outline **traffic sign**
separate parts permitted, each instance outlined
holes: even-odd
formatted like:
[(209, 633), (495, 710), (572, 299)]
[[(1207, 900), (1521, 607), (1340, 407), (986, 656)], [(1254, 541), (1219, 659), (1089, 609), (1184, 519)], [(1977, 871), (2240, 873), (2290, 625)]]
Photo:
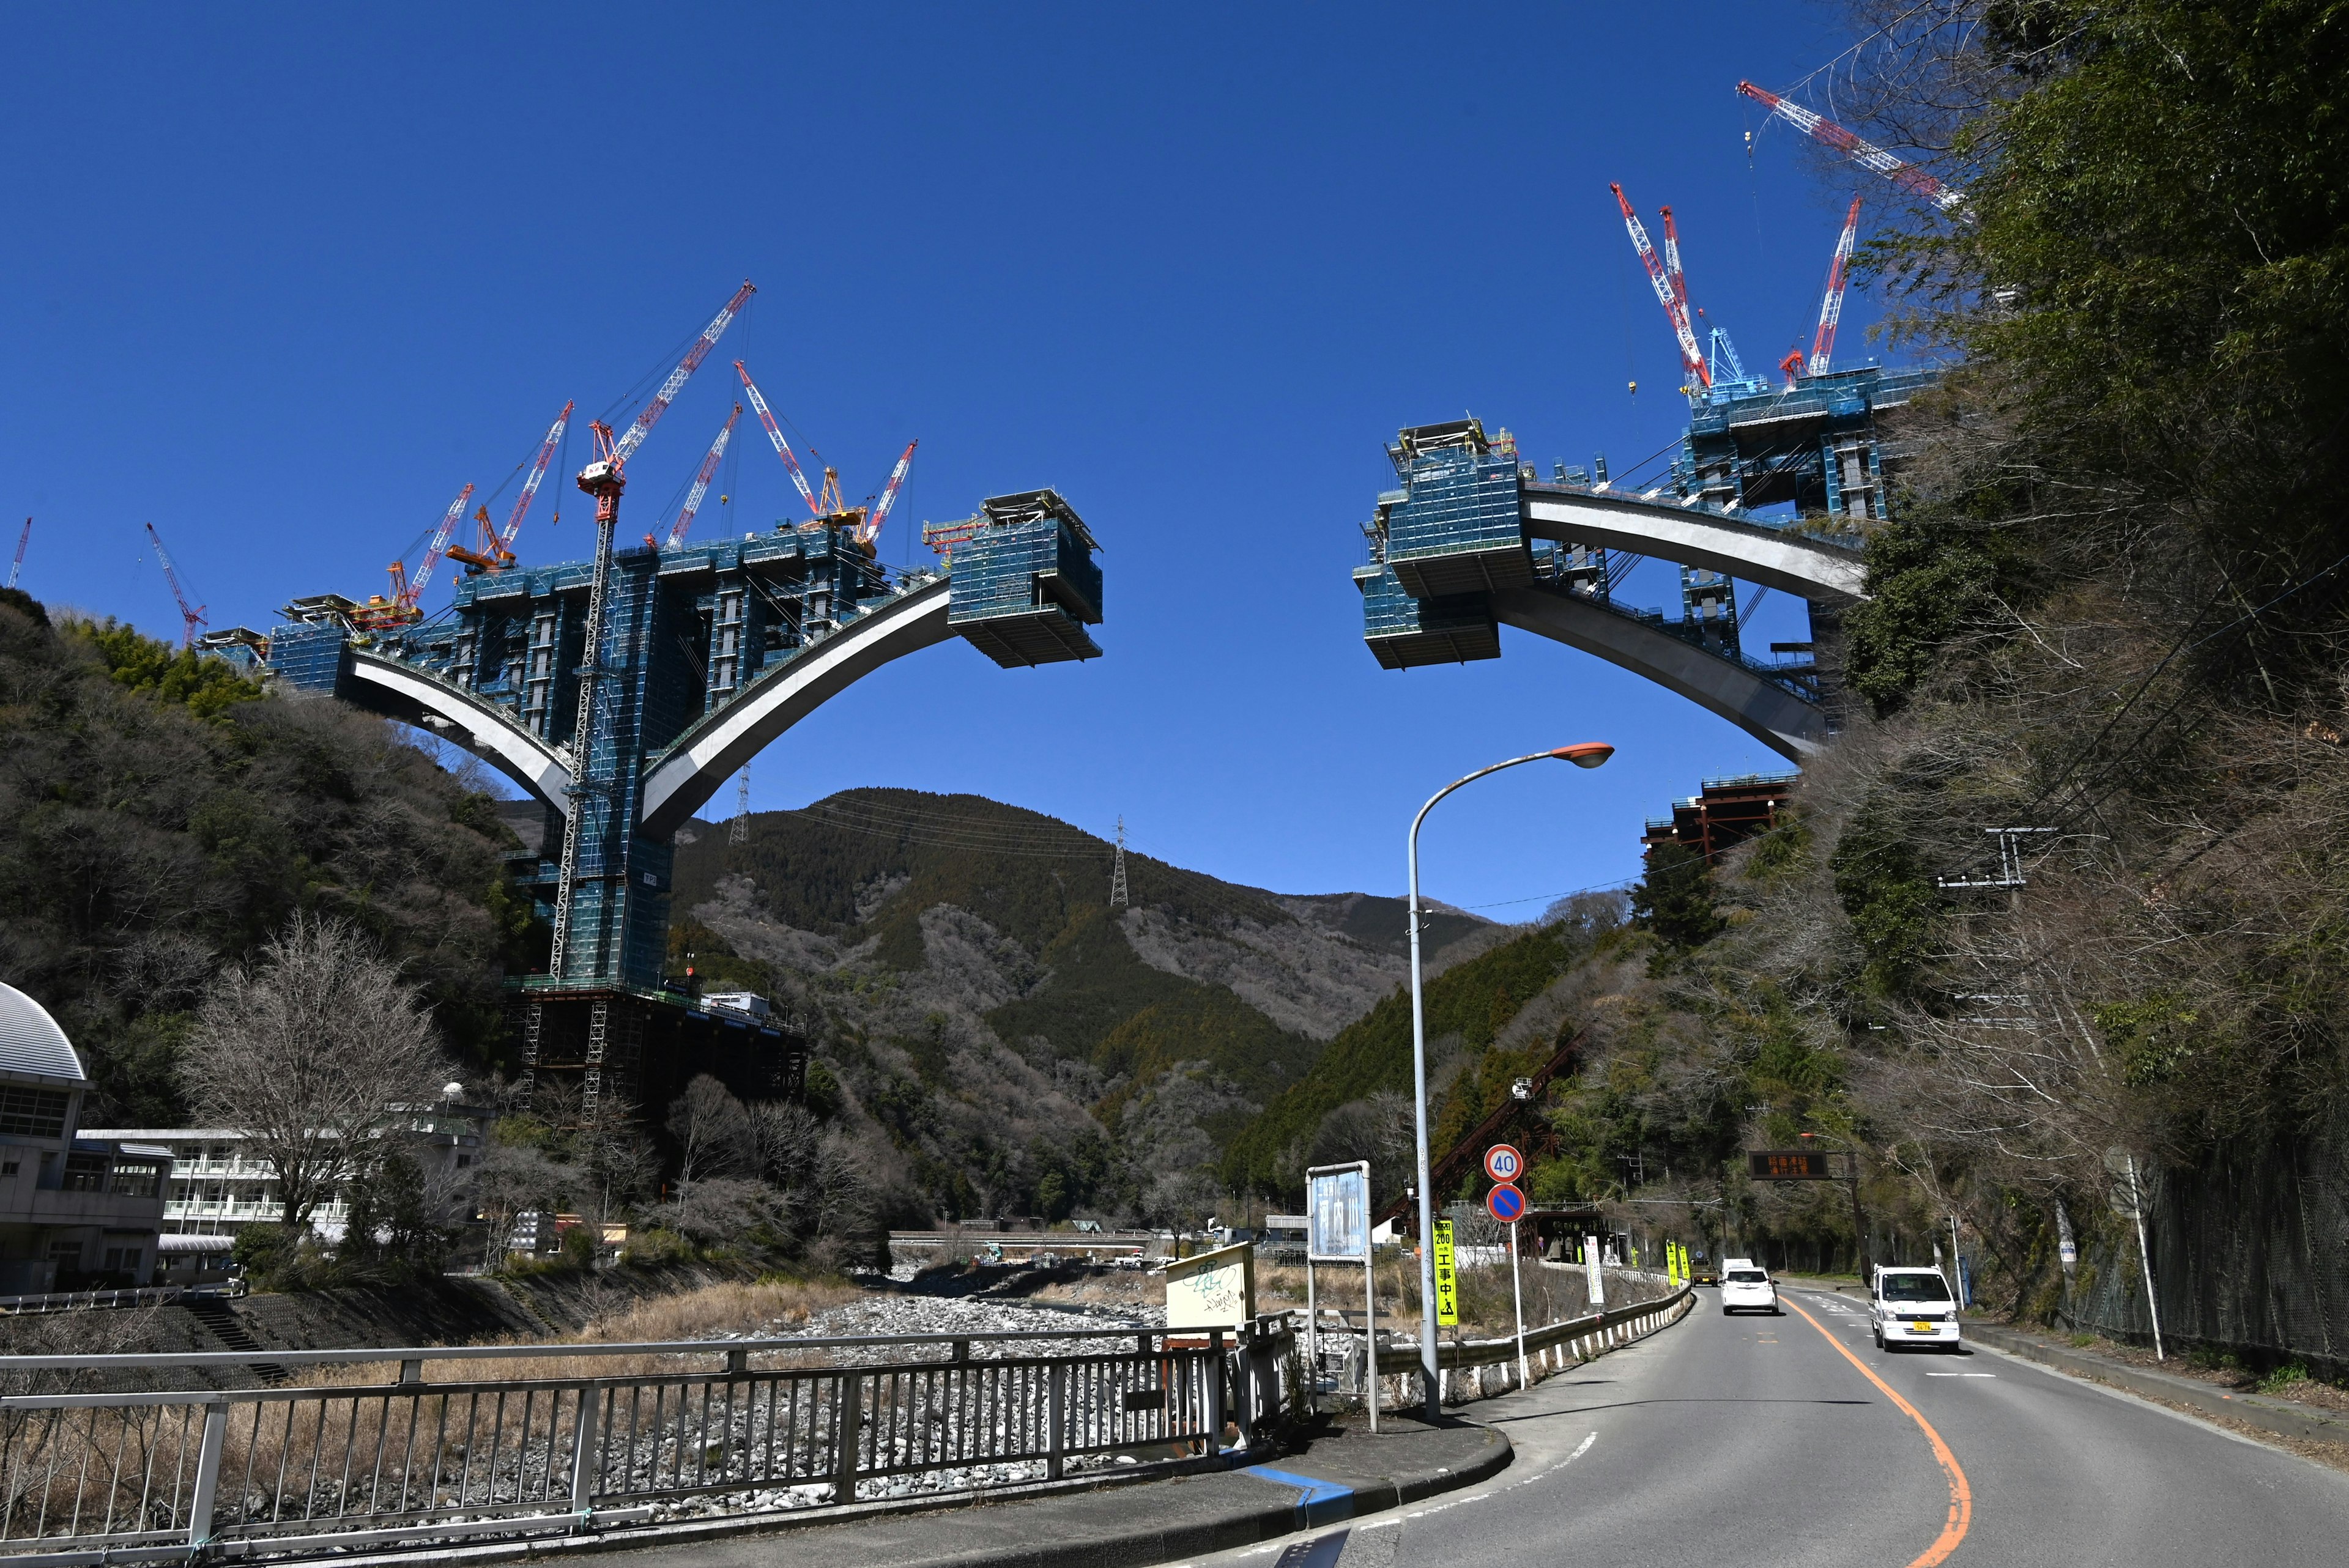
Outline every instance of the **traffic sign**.
[(1485, 1200), (1488, 1212), (1496, 1221), (1512, 1224), (1522, 1219), (1527, 1211), (1527, 1202), (1523, 1192), (1513, 1185), (1504, 1182), (1491, 1189)]
[(1485, 1173), (1494, 1182), (1511, 1183), (1523, 1173), (1524, 1162), (1521, 1153), (1514, 1146), (1504, 1143), (1493, 1146), (1486, 1151), (1484, 1161)]
[(1757, 1181), (1818, 1180), (1833, 1179), (1826, 1152), (1811, 1150), (1752, 1150), (1748, 1152), (1750, 1179)]

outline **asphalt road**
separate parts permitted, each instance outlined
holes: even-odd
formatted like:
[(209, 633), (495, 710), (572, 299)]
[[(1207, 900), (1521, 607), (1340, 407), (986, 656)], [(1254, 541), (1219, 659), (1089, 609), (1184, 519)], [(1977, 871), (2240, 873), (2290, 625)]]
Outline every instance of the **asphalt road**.
[(1906, 1564), (2064, 1565), (2339, 1564), (2349, 1562), (2349, 1476), (2133, 1398), (1995, 1353), (1874, 1350), (1861, 1307), (1834, 1295), (1788, 1292), (1785, 1315), (1723, 1317), (1711, 1290), (1696, 1313), (1650, 1340), (1469, 1412), (1507, 1432), (1518, 1456), (1494, 1481), (1419, 1507), (1207, 1561), (1278, 1568), (1550, 1568), (1581, 1563), (1899, 1568)]

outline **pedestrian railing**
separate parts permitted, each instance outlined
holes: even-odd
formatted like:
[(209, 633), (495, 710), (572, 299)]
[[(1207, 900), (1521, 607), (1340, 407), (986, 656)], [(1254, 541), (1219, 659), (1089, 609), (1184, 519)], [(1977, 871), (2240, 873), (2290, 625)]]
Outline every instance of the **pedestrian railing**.
[[(750, 1514), (887, 1497), (1048, 1481), (1087, 1468), (1212, 1461), (1226, 1429), (1229, 1387), (1243, 1429), (1272, 1346), (1236, 1356), (1223, 1334), (1075, 1330), (1052, 1333), (220, 1354), (0, 1357), (0, 1376), (274, 1363), (316, 1382), (265, 1389), (47, 1393), (0, 1398), (0, 1559), (29, 1567), (218, 1555), (311, 1555), (400, 1542), (585, 1531), (686, 1515)], [(428, 1382), (424, 1369), (523, 1358), (563, 1360), (559, 1375)], [(395, 1363), (396, 1383), (357, 1383), (362, 1367)]]
[(164, 1305), (176, 1301), (189, 1291), (180, 1284), (0, 1296), (0, 1315), (17, 1315), (105, 1308), (119, 1308)]

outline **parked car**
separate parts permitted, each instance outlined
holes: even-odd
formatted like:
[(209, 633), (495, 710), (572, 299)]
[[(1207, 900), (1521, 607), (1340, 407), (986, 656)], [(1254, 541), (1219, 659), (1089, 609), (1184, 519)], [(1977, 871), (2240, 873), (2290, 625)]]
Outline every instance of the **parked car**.
[(1782, 1313), (1775, 1285), (1765, 1270), (1745, 1259), (1731, 1259), (1723, 1264), (1720, 1289), (1723, 1315), (1748, 1310), (1767, 1312), (1776, 1315)]
[(1874, 1342), (1878, 1348), (1887, 1350), (1908, 1345), (1935, 1345), (1957, 1348), (1961, 1342), (1957, 1305), (1946, 1280), (1938, 1268), (1878, 1266), (1874, 1271), (1871, 1287), (1871, 1314)]

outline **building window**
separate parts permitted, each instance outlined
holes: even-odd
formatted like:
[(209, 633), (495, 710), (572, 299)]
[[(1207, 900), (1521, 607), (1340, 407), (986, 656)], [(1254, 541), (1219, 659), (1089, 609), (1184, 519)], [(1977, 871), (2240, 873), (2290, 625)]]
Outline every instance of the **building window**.
[(12, 1177), (17, 1174), (19, 1170), (19, 1161), (13, 1159), (0, 1161), (0, 1177)]
[(68, 1103), (68, 1092), (11, 1086), (0, 1087), (0, 1136), (62, 1137)]
[(61, 1241), (49, 1243), (47, 1254), (48, 1260), (62, 1265), (78, 1268), (82, 1252), (81, 1243), (70, 1241)]
[(108, 1158), (100, 1154), (72, 1152), (67, 1155), (61, 1185), (63, 1191), (72, 1192), (99, 1192), (104, 1191), (109, 1165)]
[(151, 1163), (133, 1163), (124, 1162), (116, 1164), (111, 1189), (118, 1195), (140, 1198), (153, 1197), (158, 1191), (161, 1178), (161, 1166)]

